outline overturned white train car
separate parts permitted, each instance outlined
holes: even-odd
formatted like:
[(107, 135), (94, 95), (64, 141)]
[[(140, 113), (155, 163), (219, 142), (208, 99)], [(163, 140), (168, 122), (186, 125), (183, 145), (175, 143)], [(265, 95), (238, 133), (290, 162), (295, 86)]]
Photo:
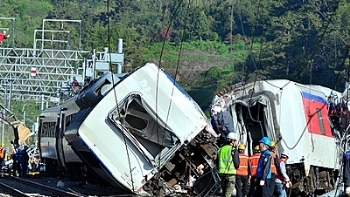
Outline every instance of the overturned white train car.
[[(207, 118), (196, 103), (173, 79), (154, 64), (147, 64), (115, 83), (112, 81), (101, 78), (93, 85), (78, 96), (77, 104), (82, 108), (76, 115), (72, 122), (66, 130), (65, 137), (79, 157), (107, 182), (128, 192), (137, 194), (146, 193), (153, 196), (158, 195), (162, 196), (174, 193), (195, 193), (204, 196), (211, 196), (218, 189), (220, 180), (215, 169), (214, 161), (218, 148), (215, 144), (216, 134), (208, 123)], [(203, 165), (204, 171), (198, 171), (197, 167)]]
[(248, 146), (250, 154), (253, 148), (263, 136), (267, 136), (276, 142), (276, 151), (278, 155), (283, 151), (287, 151), (290, 155), (288, 162), (288, 172), (291, 177), (294, 184), (293, 188), (299, 192), (309, 193), (313, 193), (318, 190), (330, 190), (335, 187), (335, 182), (340, 165), (342, 155), (339, 143), (339, 132), (334, 128), (329, 116), (329, 106), (337, 103), (337, 99), (341, 97), (340, 93), (325, 87), (312, 85), (303, 85), (287, 80), (267, 80), (265, 81), (259, 81), (239, 86), (232, 86), (223, 91), (213, 100), (211, 109), (213, 122), (216, 126), (217, 132), (224, 133), (231, 131), (236, 132), (240, 134), (240, 142)]

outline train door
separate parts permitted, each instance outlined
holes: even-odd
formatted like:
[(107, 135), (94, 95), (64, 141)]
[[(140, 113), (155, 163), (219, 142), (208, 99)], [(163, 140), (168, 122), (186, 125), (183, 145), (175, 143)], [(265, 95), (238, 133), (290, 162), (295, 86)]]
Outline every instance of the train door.
[(38, 120), (38, 126), (39, 124), (38, 128), (38, 132), (36, 133), (38, 141), (37, 143), (40, 148), (39, 149), (39, 157), (42, 158), (42, 154), (41, 143), (41, 139), (43, 138), (41, 138), (43, 127), (43, 120), (40, 116)]
[(57, 123), (56, 134), (56, 150), (58, 162), (60, 167), (65, 168), (66, 168), (65, 163), (65, 158), (63, 148), (63, 143), (62, 141), (64, 137), (65, 122), (65, 118), (64, 109), (61, 109), (60, 112)]

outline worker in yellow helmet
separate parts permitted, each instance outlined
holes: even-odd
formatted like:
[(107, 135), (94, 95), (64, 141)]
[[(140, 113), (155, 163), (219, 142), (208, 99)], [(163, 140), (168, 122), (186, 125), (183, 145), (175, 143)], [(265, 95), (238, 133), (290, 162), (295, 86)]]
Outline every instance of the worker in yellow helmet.
[(246, 148), (244, 144), (240, 144), (238, 147), (238, 150), (240, 163), (239, 167), (236, 171), (236, 183), (235, 187), (237, 192), (236, 195), (238, 197), (243, 197), (247, 195), (249, 191), (249, 183), (251, 175), (251, 166), (249, 158), (245, 153), (245, 148)]

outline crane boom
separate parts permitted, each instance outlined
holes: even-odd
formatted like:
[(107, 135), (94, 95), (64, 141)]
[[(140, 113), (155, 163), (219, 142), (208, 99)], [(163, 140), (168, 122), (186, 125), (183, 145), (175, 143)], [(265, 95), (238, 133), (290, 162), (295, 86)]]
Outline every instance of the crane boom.
[(14, 138), (13, 142), (15, 146), (18, 146), (25, 142), (31, 134), (30, 129), (20, 120), (16, 117), (14, 113), (7, 108), (2, 104), (0, 104), (0, 106), (2, 109), (0, 113), (0, 122), (9, 125), (13, 128), (14, 134)]

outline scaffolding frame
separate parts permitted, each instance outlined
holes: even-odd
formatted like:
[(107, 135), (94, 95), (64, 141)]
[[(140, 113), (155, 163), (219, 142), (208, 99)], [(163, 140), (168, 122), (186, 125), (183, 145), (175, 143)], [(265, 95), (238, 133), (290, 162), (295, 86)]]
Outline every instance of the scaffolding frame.
[[(96, 72), (107, 72), (106, 67), (99, 70), (97, 65), (102, 64), (117, 65), (119, 71), (119, 66), (123, 64), (124, 60), (124, 55), (122, 52), (122, 40), (118, 39), (118, 49), (117, 53), (112, 53), (108, 52), (108, 48), (101, 52), (81, 50), (81, 46), (82, 20), (43, 19), (42, 29), (34, 30), (33, 43), (33, 48), (18, 48), (14, 47), (15, 41), (15, 32), (13, 38), (13, 47), (0, 48), (0, 94), (1, 98), (6, 98), (18, 100), (24, 100), (24, 99), (49, 102), (53, 97), (57, 97), (59, 91), (60, 91), (70, 83), (73, 76), (78, 76), (84, 81), (87, 76), (93, 79), (96, 77)], [(72, 32), (68, 30), (60, 29), (45, 29), (45, 23), (50, 22), (73, 23), (79, 23), (79, 48), (74, 50), (70, 49), (70, 43)], [(65, 50), (61, 49), (45, 48), (44, 42), (62, 42), (67, 43), (69, 49)], [(45, 33), (57, 33), (67, 33), (67, 40), (51, 40), (45, 38)], [(15, 21), (15, 18), (9, 17), (0, 17), (0, 20), (11, 20)], [(37, 48), (37, 42), (41, 42), (41, 48)], [(41, 38), (36, 37), (39, 31), (41, 34)], [(87, 75), (88, 70), (93, 74)], [(14, 32), (16, 31), (14, 21)], [(31, 73), (34, 69), (35, 74)], [(8, 95), (9, 90), (12, 92)]]

